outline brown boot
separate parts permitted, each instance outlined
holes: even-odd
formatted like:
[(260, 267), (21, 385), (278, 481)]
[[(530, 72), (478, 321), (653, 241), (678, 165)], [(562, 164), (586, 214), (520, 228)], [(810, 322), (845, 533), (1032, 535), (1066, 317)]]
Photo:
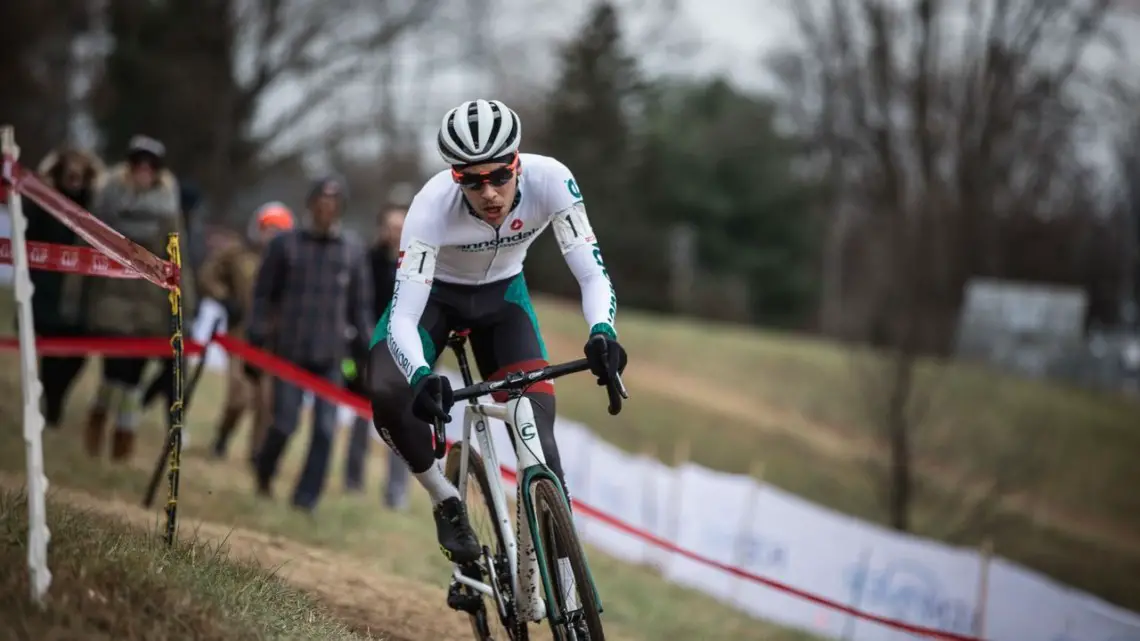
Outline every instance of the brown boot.
[(234, 432), (238, 422), (242, 416), (244, 407), (227, 407), (224, 411), (217, 427), (216, 435), (212, 447), (212, 455), (216, 458), (220, 459), (225, 458), (229, 443)]
[(85, 432), (85, 446), (88, 454), (93, 457), (99, 457), (102, 451), (107, 414), (105, 410), (97, 409), (91, 409), (88, 414)]
[(123, 461), (130, 458), (134, 450), (135, 438), (134, 432), (117, 428), (112, 435), (112, 446), (111, 457), (113, 461)]

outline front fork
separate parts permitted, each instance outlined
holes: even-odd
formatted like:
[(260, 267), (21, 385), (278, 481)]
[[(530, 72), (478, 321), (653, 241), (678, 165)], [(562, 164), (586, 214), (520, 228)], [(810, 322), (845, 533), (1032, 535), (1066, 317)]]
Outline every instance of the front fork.
[[(555, 583), (544, 564), (538, 563), (537, 557), (541, 552), (544, 558), (551, 558), (543, 552), (536, 511), (530, 488), (538, 479), (549, 479), (559, 490), (568, 511), (572, 514), (567, 490), (550, 468), (546, 466), (531, 403), (524, 397), (510, 400), (506, 405), (508, 415), (514, 419), (506, 422), (514, 431), (517, 458), (516, 497), (517, 514), (516, 525), (521, 554), (520, 581), (523, 593), (531, 599), (533, 621), (540, 621), (552, 608), (549, 604), (558, 604), (554, 592)], [(563, 583), (568, 585), (573, 578), (567, 560), (559, 559), (555, 561)], [(600, 600), (587, 564), (587, 573), (590, 585), (587, 589), (592, 590), (601, 613)], [(576, 596), (572, 594), (566, 608), (571, 611), (580, 608)], [(543, 596), (539, 595), (539, 582), (543, 590)], [(561, 613), (554, 613), (554, 617), (561, 617)]]

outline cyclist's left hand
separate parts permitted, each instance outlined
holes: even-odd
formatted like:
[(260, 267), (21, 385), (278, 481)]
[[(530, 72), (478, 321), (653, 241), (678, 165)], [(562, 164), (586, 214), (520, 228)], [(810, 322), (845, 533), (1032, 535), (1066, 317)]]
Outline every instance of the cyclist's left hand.
[(597, 378), (597, 385), (603, 386), (608, 384), (611, 371), (622, 375), (627, 364), (627, 354), (623, 347), (613, 338), (603, 333), (594, 333), (585, 345), (584, 352), (590, 366), (590, 370)]

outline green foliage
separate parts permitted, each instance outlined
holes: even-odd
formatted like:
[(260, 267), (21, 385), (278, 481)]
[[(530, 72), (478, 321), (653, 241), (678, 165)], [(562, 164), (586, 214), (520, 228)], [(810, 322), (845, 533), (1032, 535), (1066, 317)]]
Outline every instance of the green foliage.
[(774, 106), (761, 98), (743, 93), (721, 78), (700, 84), (664, 80), (657, 85), (644, 122), (643, 160), (638, 172), (641, 183), (655, 185), (644, 193), (643, 207), (664, 221), (692, 223), (699, 231), (699, 250), (702, 267), (718, 274), (745, 274), (752, 289), (752, 308), (758, 320), (783, 324), (800, 320), (814, 300), (814, 239), (818, 233), (809, 212), (813, 189), (792, 174), (794, 147), (774, 130)]
[[(815, 296), (815, 226), (808, 212), (812, 191), (792, 174), (793, 146), (773, 130), (774, 107), (765, 100), (743, 93), (722, 79), (694, 84), (667, 78), (650, 84), (643, 79), (635, 58), (624, 51), (618, 13), (608, 1), (595, 4), (580, 33), (562, 50), (560, 79), (547, 100), (547, 120), (534, 148), (566, 163), (577, 176), (623, 305), (664, 311), (670, 307), (669, 276), (672, 271), (669, 234), (678, 223), (692, 224), (697, 232), (701, 273), (744, 278), (750, 290), (753, 319), (778, 324), (795, 324), (808, 315)], [(536, 289), (564, 295), (577, 294), (573, 281), (551, 261), (528, 268)]]
[[(645, 251), (664, 244), (664, 236), (639, 206), (640, 190), (632, 181), (632, 171), (638, 161), (638, 125), (635, 117), (641, 105), (643, 81), (635, 59), (625, 51), (617, 11), (610, 2), (595, 3), (580, 33), (561, 50), (561, 77), (547, 99), (545, 127), (526, 141), (528, 149), (554, 156), (571, 168), (581, 189), (594, 229), (603, 240), (602, 247), (615, 287), (623, 303), (639, 307), (660, 309), (668, 301), (667, 288), (668, 254), (663, 251)], [(537, 290), (564, 295), (577, 295), (577, 286), (559, 259), (528, 263), (527, 274)], [(552, 257), (559, 255), (552, 237), (537, 242), (536, 255)]]
[(561, 55), (562, 70), (560, 80), (548, 102), (549, 128), (542, 142), (550, 151), (582, 168), (579, 180), (588, 190), (619, 185), (622, 178), (606, 170), (630, 157), (633, 137), (629, 115), (640, 86), (640, 77), (636, 60), (623, 51), (622, 37), (616, 9), (608, 2), (599, 2), (592, 10), (590, 17), (577, 38), (567, 45)]

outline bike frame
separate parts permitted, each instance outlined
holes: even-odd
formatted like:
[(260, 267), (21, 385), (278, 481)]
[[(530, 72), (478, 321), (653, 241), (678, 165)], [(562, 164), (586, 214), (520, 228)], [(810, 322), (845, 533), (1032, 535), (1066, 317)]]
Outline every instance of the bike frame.
[[(532, 619), (545, 607), (533, 578), (526, 582), (523, 577), (536, 577), (537, 561), (529, 519), (520, 511), (516, 528), (512, 528), (505, 491), (501, 479), (500, 465), (490, 433), (488, 419), (500, 419), (514, 435), (518, 465), (516, 500), (520, 508), (529, 502), (529, 497), (523, 497), (524, 480), (528, 471), (535, 468), (553, 476), (546, 467), (541, 447), (528, 447), (529, 442), (537, 442), (537, 432), (534, 423), (533, 410), (528, 398), (511, 398), (506, 404), (479, 402), (471, 403), (465, 409), (458, 492), (465, 498), (470, 460), (468, 453), (474, 432), (488, 480), (491, 480), (491, 500), (495, 510), (495, 523), (505, 543), (512, 581), (512, 589), (520, 615)], [(495, 590), (489, 585), (462, 575), (457, 565), (453, 575), (456, 580), (485, 594), (498, 598)], [(518, 417), (517, 425), (530, 426), (526, 431), (518, 429), (512, 417)], [(518, 570), (525, 561), (524, 573)], [(520, 550), (520, 541), (526, 545)]]
[[(545, 604), (553, 601), (552, 583), (545, 567), (537, 562), (537, 547), (541, 547), (533, 498), (527, 494), (533, 480), (542, 477), (550, 479), (560, 490), (569, 507), (566, 491), (555, 474), (546, 465), (530, 400), (520, 394), (512, 392), (506, 403), (483, 402), (472, 397), (465, 406), (458, 488), (459, 495), (466, 503), (470, 444), (474, 433), (487, 477), (491, 484), (491, 501), (495, 511), (495, 523), (506, 545), (506, 552), (518, 616), (537, 622), (549, 615)], [(517, 526), (512, 530), (505, 492), (501, 478), (500, 465), (489, 429), (488, 419), (501, 419), (513, 437), (517, 462), (516, 485)], [(496, 600), (497, 606), (501, 607), (501, 595), (495, 587), (463, 575), (457, 564), (452, 571), (454, 580)], [(463, 340), (450, 343), (458, 358), (465, 385), (473, 384), (463, 348)], [(600, 613), (601, 601), (588, 567), (589, 589), (594, 592)], [(489, 579), (495, 584), (498, 580), (489, 563)], [(535, 582), (537, 576), (542, 586)]]

